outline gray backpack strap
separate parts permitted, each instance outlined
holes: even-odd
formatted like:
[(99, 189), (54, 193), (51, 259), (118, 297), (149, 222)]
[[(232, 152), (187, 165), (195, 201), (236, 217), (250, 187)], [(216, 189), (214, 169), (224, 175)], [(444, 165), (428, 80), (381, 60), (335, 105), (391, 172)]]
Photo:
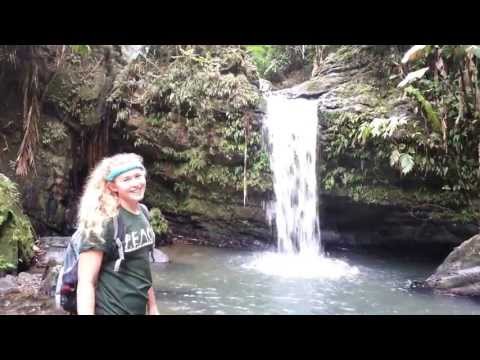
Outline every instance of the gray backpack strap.
[(139, 205), (140, 205), (141, 210), (148, 220), (149, 220), (149, 211), (145, 204), (140, 203)]
[(118, 235), (119, 235), (119, 221), (118, 219), (119, 215), (118, 215), (113, 218), (114, 232), (114, 240), (117, 246), (118, 250), (119, 258), (115, 261), (114, 271), (118, 273), (119, 269), (121, 263), (124, 259), (124, 253), (122, 244), (121, 240)]
[[(148, 221), (150, 220), (149, 211), (145, 204), (139, 203), (141, 204), (139, 204), (143, 213)], [(155, 262), (154, 251), (155, 246), (155, 242), (154, 242), (151, 247), (150, 251), (152, 262)]]

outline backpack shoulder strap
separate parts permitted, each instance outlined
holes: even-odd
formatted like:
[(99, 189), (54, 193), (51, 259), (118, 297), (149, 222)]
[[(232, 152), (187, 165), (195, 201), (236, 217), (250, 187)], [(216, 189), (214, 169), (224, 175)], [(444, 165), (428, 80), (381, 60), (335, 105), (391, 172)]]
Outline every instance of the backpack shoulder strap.
[(124, 250), (122, 244), (122, 240), (125, 236), (125, 225), (119, 213), (118, 215), (113, 218), (114, 234), (114, 241), (117, 246), (118, 254), (118, 258), (115, 263), (114, 270), (116, 272), (118, 272), (121, 263), (124, 259)]
[(141, 210), (148, 220), (150, 220), (149, 210), (148, 210), (147, 206), (141, 203), (139, 204), (141, 209)]
[[(147, 220), (150, 221), (150, 218), (149, 211), (146, 205), (145, 205), (141, 203), (139, 204), (142, 211)], [(154, 251), (155, 245), (155, 241), (152, 245), (150, 252), (151, 256), (152, 262), (155, 262)]]

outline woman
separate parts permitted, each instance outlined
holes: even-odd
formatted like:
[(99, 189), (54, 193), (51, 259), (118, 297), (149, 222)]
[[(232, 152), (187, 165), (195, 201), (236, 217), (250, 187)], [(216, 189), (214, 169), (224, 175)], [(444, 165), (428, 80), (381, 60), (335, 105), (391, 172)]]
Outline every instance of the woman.
[[(147, 218), (142, 210), (140, 202), (143, 198), (146, 186), (146, 171), (143, 165), (143, 159), (135, 154), (119, 154), (102, 160), (91, 173), (80, 203), (79, 216), (79, 226), (84, 232), (85, 236), (80, 247), (78, 268), (77, 309), (79, 315), (86, 314), (142, 314), (159, 315), (153, 290), (149, 256), (155, 241), (154, 234)], [(123, 224), (125, 230), (123, 238), (114, 239), (114, 219), (118, 215), (118, 224)]]

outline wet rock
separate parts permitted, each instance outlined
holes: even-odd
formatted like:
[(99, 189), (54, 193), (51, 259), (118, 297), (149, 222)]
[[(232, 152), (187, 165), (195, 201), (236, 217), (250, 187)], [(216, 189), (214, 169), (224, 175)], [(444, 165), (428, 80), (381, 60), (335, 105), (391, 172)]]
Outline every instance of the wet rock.
[(153, 262), (158, 263), (166, 263), (170, 261), (170, 260), (167, 254), (156, 248), (155, 248), (153, 252), (154, 257), (155, 261)]
[(18, 275), (17, 280), (17, 282), (21, 285), (29, 284), (32, 282), (33, 276), (33, 275), (26, 272), (22, 272)]
[(14, 292), (18, 292), (18, 285), (14, 276), (10, 275), (6, 275), (5, 277), (1, 278), (0, 279), (0, 296), (6, 295)]
[(354, 201), (348, 197), (322, 193), (319, 199), (320, 214), (322, 234), (322, 240), (326, 246), (336, 247), (340, 246), (355, 247), (381, 247), (391, 249), (409, 248), (417, 252), (422, 251), (430, 253), (435, 249), (442, 253), (442, 257), (446, 256), (454, 247), (460, 245), (466, 239), (476, 234), (479, 228), (469, 223), (457, 223), (448, 220), (432, 219), (430, 214), (426, 210), (424, 216), (412, 212), (410, 207), (391, 204), (369, 204)]
[(40, 285), (39, 293), (42, 295), (54, 297), (56, 286), (59, 273), (62, 266), (63, 265), (56, 265), (54, 266), (49, 266), (46, 271), (46, 274)]
[(67, 315), (64, 311), (55, 308), (52, 297), (44, 297), (21, 292), (9, 294), (0, 298), (0, 314), (5, 315)]
[(40, 237), (39, 240), (40, 247), (42, 248), (43, 252), (41, 256), (39, 256), (39, 262), (44, 265), (49, 264), (63, 264), (63, 259), (64, 253), (70, 239), (70, 237)]
[(423, 282), (422, 286), (440, 293), (455, 295), (472, 296), (480, 296), (480, 234), (477, 234), (460, 245), (452, 251), (445, 260), (430, 277)]
[(263, 93), (267, 93), (275, 89), (273, 85), (270, 81), (263, 79), (259, 79), (259, 90)]
[(25, 294), (29, 294), (34, 296), (37, 295), (41, 285), (42, 278), (42, 274), (35, 274), (23, 272), (18, 275), (17, 280), (20, 292)]

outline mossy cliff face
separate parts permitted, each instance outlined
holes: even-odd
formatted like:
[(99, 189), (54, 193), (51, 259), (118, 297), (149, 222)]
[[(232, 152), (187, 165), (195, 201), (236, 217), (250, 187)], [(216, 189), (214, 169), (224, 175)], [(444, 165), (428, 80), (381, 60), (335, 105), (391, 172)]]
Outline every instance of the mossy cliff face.
[(115, 75), (123, 61), (119, 56), (119, 50), (112, 46), (91, 46), (91, 51), (84, 55), (74, 53), (67, 47), (49, 46), (40, 48), (40, 54), (43, 61), (39, 77), (39, 87), (44, 93), (40, 117), (38, 121), (39, 137), (35, 153), (35, 170), (30, 170), (27, 176), (22, 177), (16, 176), (13, 168), (23, 136), (22, 95), (17, 84), (22, 75), (19, 70), (2, 62), (4, 80), (0, 84), (0, 95), (6, 100), (0, 108), (0, 126), (3, 135), (0, 153), (0, 171), (16, 182), (22, 195), (22, 205), (40, 235), (57, 234), (71, 234), (75, 223), (76, 206), (90, 162), (109, 152), (109, 141), (108, 136), (109, 128), (106, 101), (107, 94), (111, 89)]
[[(473, 199), (462, 199), (458, 194), (442, 190), (438, 180), (430, 177), (401, 173), (409, 166), (408, 161), (401, 164), (392, 154), (391, 147), (402, 143), (409, 135), (422, 132), (424, 121), (415, 110), (415, 103), (405, 97), (395, 81), (389, 79), (388, 67), (392, 56), (398, 55), (391, 51), (378, 52), (368, 46), (343, 46), (326, 58), (316, 77), (291, 89), (291, 96), (319, 99), (318, 111), (319, 121), (318, 174), (321, 191), (320, 197), (321, 219), (324, 240), (327, 244), (361, 246), (414, 247), (423, 244), (433, 244), (455, 246), (478, 231), (478, 206)], [(413, 153), (415, 143), (408, 146), (399, 145), (401, 151)]]
[(125, 63), (121, 56), (121, 51), (118, 46), (106, 45), (102, 46), (91, 46), (89, 52), (85, 54), (78, 54), (70, 52), (64, 56), (60, 67), (56, 69), (55, 74), (48, 85), (46, 96), (46, 110), (67, 122), (77, 129), (96, 127), (105, 117), (106, 97), (112, 87), (115, 76)]
[[(237, 239), (257, 239), (257, 233), (268, 233), (261, 205), (270, 188), (267, 158), (260, 145), (260, 120), (263, 115), (256, 110), (259, 98), (257, 73), (246, 57), (244, 50), (237, 46), (152, 46), (149, 54), (130, 63), (126, 63), (118, 46), (91, 46), (91, 52), (82, 55), (71, 52), (67, 46), (60, 62), (62, 47), (46, 47), (41, 50), (48, 59), (42, 73), (42, 89), (46, 89), (39, 123), (40, 137), (35, 157), (37, 168), (25, 177), (16, 177), (12, 168), (23, 136), (20, 93), (12, 95), (11, 91), (20, 75), (8, 70), (0, 87), (0, 93), (8, 99), (0, 110), (0, 117), (5, 145), (1, 153), (0, 170), (17, 182), (23, 195), (23, 206), (41, 235), (58, 233), (71, 234), (75, 220), (76, 205), (89, 169), (103, 156), (123, 151), (132, 151), (144, 156), (149, 175), (146, 203), (163, 211), (171, 222), (173, 232), (190, 228), (185, 235), (212, 240), (211, 245), (226, 244)], [(244, 183), (247, 189), (246, 205), (243, 204)], [(244, 170), (245, 143), (247, 148), (246, 174)], [(183, 226), (183, 219), (188, 219), (189, 226)]]
[[(71, 210), (74, 202), (74, 194), (71, 187), (72, 159), (72, 152), (71, 137), (67, 127), (57, 118), (43, 114), (40, 118), (40, 137), (35, 158), (35, 171), (31, 171), (26, 177), (16, 176), (13, 167), (23, 135), (22, 130), (16, 126), (9, 127), (8, 136), (5, 140), (6, 144), (1, 154), (0, 171), (16, 182), (22, 195), (21, 204), (24, 210), (40, 234), (57, 233), (63, 233), (65, 228), (72, 228), (74, 220), (74, 216)], [(21, 121), (16, 113), (9, 113), (0, 118), (1, 123), (7, 123), (14, 119), (21, 127)]]
[[(200, 242), (218, 246), (264, 247), (272, 240), (265, 218), (262, 203), (269, 195), (271, 184), (267, 155), (261, 146), (261, 119), (263, 114), (259, 111), (260, 97), (256, 72), (246, 55), (245, 50), (238, 46), (159, 46), (151, 48), (148, 54), (135, 60), (119, 74), (109, 100), (116, 115), (115, 126), (126, 134), (118, 144), (121, 151), (136, 151), (144, 156), (149, 177), (145, 202), (152, 207), (158, 207), (169, 221), (171, 231), (177, 235)], [(246, 186), (246, 203), (244, 204), (244, 190)], [(245, 146), (248, 160), (245, 165)], [(257, 240), (263, 240), (263, 245)]]

